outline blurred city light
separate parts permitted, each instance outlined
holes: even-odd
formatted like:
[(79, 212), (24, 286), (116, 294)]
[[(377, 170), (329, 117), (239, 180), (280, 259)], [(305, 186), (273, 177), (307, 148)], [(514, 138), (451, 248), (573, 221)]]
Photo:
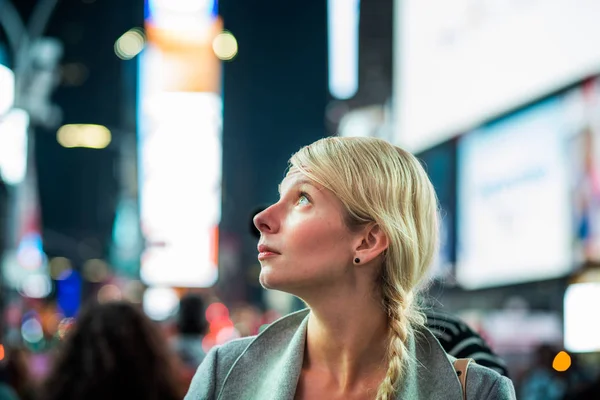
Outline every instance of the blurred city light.
[(141, 281), (137, 280), (130, 280), (125, 285), (124, 292), (124, 296), (127, 301), (138, 304), (142, 302), (145, 289), (145, 285)]
[(115, 43), (114, 47), (115, 53), (118, 57), (124, 60), (128, 60), (133, 58), (143, 50), (145, 43), (145, 37), (142, 31), (137, 28), (133, 28), (128, 31), (121, 36)]
[(222, 129), (221, 64), (213, 46), (226, 57), (233, 57), (232, 40), (227, 34), (215, 42), (217, 36), (224, 33), (222, 20), (217, 14), (217, 0), (151, 0), (145, 3), (145, 31), (148, 41), (145, 49), (140, 55), (138, 105), (138, 181), (140, 226), (146, 245), (141, 256), (140, 275), (142, 282), (151, 287), (212, 287), (218, 279), (218, 227), (221, 215)]
[(171, 12), (176, 13), (200, 13), (209, 14), (214, 7), (215, 0), (149, 0), (149, 6), (156, 14), (159, 10), (162, 13), (167, 13)]
[(596, 44), (600, 33), (600, 25), (593, 16), (600, 15), (600, 1), (586, 1), (586, 6), (582, 7), (569, 0), (559, 0), (524, 3), (507, 1), (458, 2), (439, 2), (435, 13), (430, 12), (433, 2), (417, 0), (395, 1), (394, 12), (394, 47), (402, 50), (394, 52), (394, 69), (393, 112), (397, 125), (394, 129), (394, 142), (412, 152), (419, 152), (444, 141), (457, 134), (471, 129), (511, 108), (522, 105), (580, 79), (597, 73), (600, 62), (600, 47)]
[(66, 271), (70, 272), (72, 269), (72, 265), (69, 259), (62, 257), (55, 257), (50, 260), (49, 265), (49, 272), (52, 279), (58, 280), (63, 279), (67, 276)]
[(65, 316), (66, 317), (74, 317), (77, 313), (80, 307), (82, 300), (82, 280), (80, 274), (75, 270), (67, 270), (61, 275), (60, 279), (56, 281), (56, 287), (57, 295), (56, 297), (58, 306)]
[(227, 31), (225, 31), (218, 35), (217, 35), (213, 41), (212, 46), (216, 56), (220, 59), (225, 61), (233, 59), (237, 54), (238, 50), (238, 44), (236, 39), (233, 34)]
[(0, 361), (4, 360), (5, 356), (5, 350), (3, 345), (1, 343), (0, 346)]
[(0, 64), (0, 121), (3, 115), (10, 110), (13, 105), (14, 101), (15, 93), (15, 79), (14, 74), (11, 69), (7, 67)]
[(575, 352), (596, 352), (600, 351), (600, 336), (598, 333), (598, 319), (590, 316), (590, 305), (596, 305), (600, 304), (600, 282), (586, 282), (582, 283), (571, 284), (567, 287), (564, 297), (564, 346), (568, 351)]
[(359, 28), (360, 4), (360, 0), (328, 0), (328, 42), (329, 64), (329, 90), (332, 96), (339, 99), (348, 99), (354, 96), (358, 90)]
[(121, 289), (117, 286), (112, 284), (108, 284), (103, 286), (97, 293), (97, 299), (100, 304), (105, 303), (113, 301), (118, 301), (122, 299), (122, 293)]
[(204, 28), (212, 23), (216, 17), (217, 5), (217, 0), (149, 0), (146, 7), (147, 13), (147, 17), (146, 22), (158, 28), (173, 32), (187, 33), (189, 38), (202, 36)]
[(21, 267), (30, 271), (39, 269), (44, 263), (46, 259), (46, 256), (43, 251), (43, 247), (41, 237), (38, 233), (32, 233), (24, 236), (20, 242), (17, 251), (17, 259)]
[(211, 303), (206, 309), (205, 314), (206, 320), (210, 323), (217, 320), (222, 319), (229, 319), (229, 310), (224, 304), (220, 303)]
[(92, 259), (85, 262), (82, 273), (83, 278), (90, 282), (98, 283), (106, 280), (109, 274), (109, 269), (108, 265), (105, 261), (98, 259)]
[(35, 318), (28, 318), (22, 325), (21, 330), (21, 334), (24, 340), (30, 344), (34, 344), (39, 342), (43, 339), (44, 335), (41, 323)]
[[(28, 130), (30, 118), (28, 113), (21, 109), (12, 109), (8, 113), (3, 115), (0, 111), (0, 173), (4, 181), (9, 184), (15, 185), (23, 181), (25, 177), (27, 167)], [(0, 96), (4, 95), (1, 83), (0, 85)]]
[(174, 314), (178, 310), (179, 298), (176, 292), (171, 288), (148, 288), (145, 292), (143, 298), (143, 308), (146, 314), (152, 319), (157, 321), (161, 321), (165, 320)]
[(61, 127), (57, 133), (57, 140), (63, 147), (68, 148), (82, 147), (85, 148), (101, 149), (106, 148), (110, 143), (112, 139), (110, 130), (104, 126), (92, 124), (69, 124)]
[(42, 274), (35, 274), (27, 277), (23, 280), (22, 284), (21, 293), (25, 296), (30, 298), (39, 299), (49, 296), (52, 290), (52, 284), (48, 275)]
[(63, 318), (59, 323), (57, 332), (60, 339), (63, 339), (75, 322), (75, 319), (71, 317), (72, 318)]
[(552, 366), (556, 371), (561, 372), (568, 370), (571, 365), (571, 358), (568, 353), (564, 351), (560, 351), (554, 358)]
[(222, 328), (221, 328), (216, 335), (216, 344), (218, 345), (223, 344), (231, 340), (235, 339), (240, 338), (240, 334), (234, 326), (227, 326)]

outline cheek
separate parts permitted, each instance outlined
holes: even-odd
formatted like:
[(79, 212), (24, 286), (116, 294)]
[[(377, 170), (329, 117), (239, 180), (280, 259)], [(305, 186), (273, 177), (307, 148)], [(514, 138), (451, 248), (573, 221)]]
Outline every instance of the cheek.
[(322, 257), (328, 254), (337, 254), (344, 249), (344, 245), (348, 239), (343, 233), (343, 229), (334, 222), (316, 218), (315, 219), (300, 221), (294, 224), (290, 224), (289, 236), (287, 242), (293, 252), (301, 253), (297, 256), (308, 257)]

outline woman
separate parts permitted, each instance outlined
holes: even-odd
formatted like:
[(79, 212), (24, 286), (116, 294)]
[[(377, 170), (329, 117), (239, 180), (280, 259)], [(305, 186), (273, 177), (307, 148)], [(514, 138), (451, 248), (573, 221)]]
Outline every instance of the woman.
[[(278, 320), (256, 337), (237, 340), (211, 350), (197, 372), (186, 399), (463, 399), (463, 392), (452, 362), (429, 331), (423, 327), (424, 317), (416, 308), (415, 297), (422, 285), (437, 246), (438, 218), (436, 196), (424, 170), (412, 155), (384, 141), (370, 138), (325, 138), (303, 148), (291, 158), (289, 171), (280, 186), (280, 200), (255, 217), (255, 223), (261, 234), (258, 248), (261, 267), (260, 282), (264, 288), (288, 292), (303, 299), (310, 308)], [(468, 370), (467, 399), (515, 399), (511, 381), (488, 368), (472, 365)]]
[(165, 341), (155, 325), (134, 305), (124, 302), (113, 302), (92, 306), (83, 312), (65, 340), (40, 396), (44, 400), (64, 400), (127, 399), (172, 400), (181, 399), (183, 393), (177, 381), (171, 359), (168, 354)]

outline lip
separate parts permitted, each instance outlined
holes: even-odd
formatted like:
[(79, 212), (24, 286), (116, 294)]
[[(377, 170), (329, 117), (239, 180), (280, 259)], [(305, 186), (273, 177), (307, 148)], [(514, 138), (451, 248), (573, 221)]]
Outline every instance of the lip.
[(259, 260), (263, 260), (274, 256), (280, 255), (277, 251), (271, 248), (264, 244), (259, 244), (257, 247), (259, 254), (258, 253), (258, 258)]

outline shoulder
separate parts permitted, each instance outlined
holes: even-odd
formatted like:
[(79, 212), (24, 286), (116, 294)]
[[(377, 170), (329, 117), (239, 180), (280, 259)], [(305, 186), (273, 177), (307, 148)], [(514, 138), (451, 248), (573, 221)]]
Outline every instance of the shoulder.
[[(234, 340), (212, 348), (208, 353), (199, 367), (193, 379), (186, 399), (214, 399), (216, 394), (220, 393), (226, 380), (232, 380), (229, 376), (242, 365), (248, 362), (256, 363), (259, 357), (267, 361), (274, 353), (281, 354), (281, 349), (288, 345), (292, 337), (308, 314), (308, 310), (303, 310), (284, 317), (272, 323), (258, 335)], [(248, 361), (249, 357), (253, 359)]]
[(213, 353), (214, 361), (219, 363), (217, 365), (220, 370), (230, 368), (237, 359), (257, 336), (247, 337), (233, 340), (221, 345), (215, 346), (209, 353)]
[(467, 398), (497, 400), (509, 400), (516, 399), (515, 389), (511, 380), (501, 375), (497, 372), (489, 368), (473, 363), (469, 367), (467, 374)]
[[(215, 347), (209, 352), (209, 356), (213, 352), (212, 358), (216, 361), (218, 360), (218, 369), (229, 369), (232, 365), (246, 350), (250, 346), (255, 344), (255, 342), (260, 343), (264, 342), (267, 344), (276, 342), (289, 340), (289, 336), (296, 331), (308, 313), (308, 310), (302, 310), (282, 317), (270, 324), (257, 335), (234, 340)], [(211, 360), (207, 354), (207, 360)]]
[(248, 338), (236, 339), (225, 344), (213, 347), (208, 353), (198, 368), (193, 378), (188, 392), (184, 400), (207, 399), (213, 399), (218, 392), (221, 384), (224, 380), (228, 371), (234, 364), (237, 359), (252, 341), (255, 337), (246, 337)]

